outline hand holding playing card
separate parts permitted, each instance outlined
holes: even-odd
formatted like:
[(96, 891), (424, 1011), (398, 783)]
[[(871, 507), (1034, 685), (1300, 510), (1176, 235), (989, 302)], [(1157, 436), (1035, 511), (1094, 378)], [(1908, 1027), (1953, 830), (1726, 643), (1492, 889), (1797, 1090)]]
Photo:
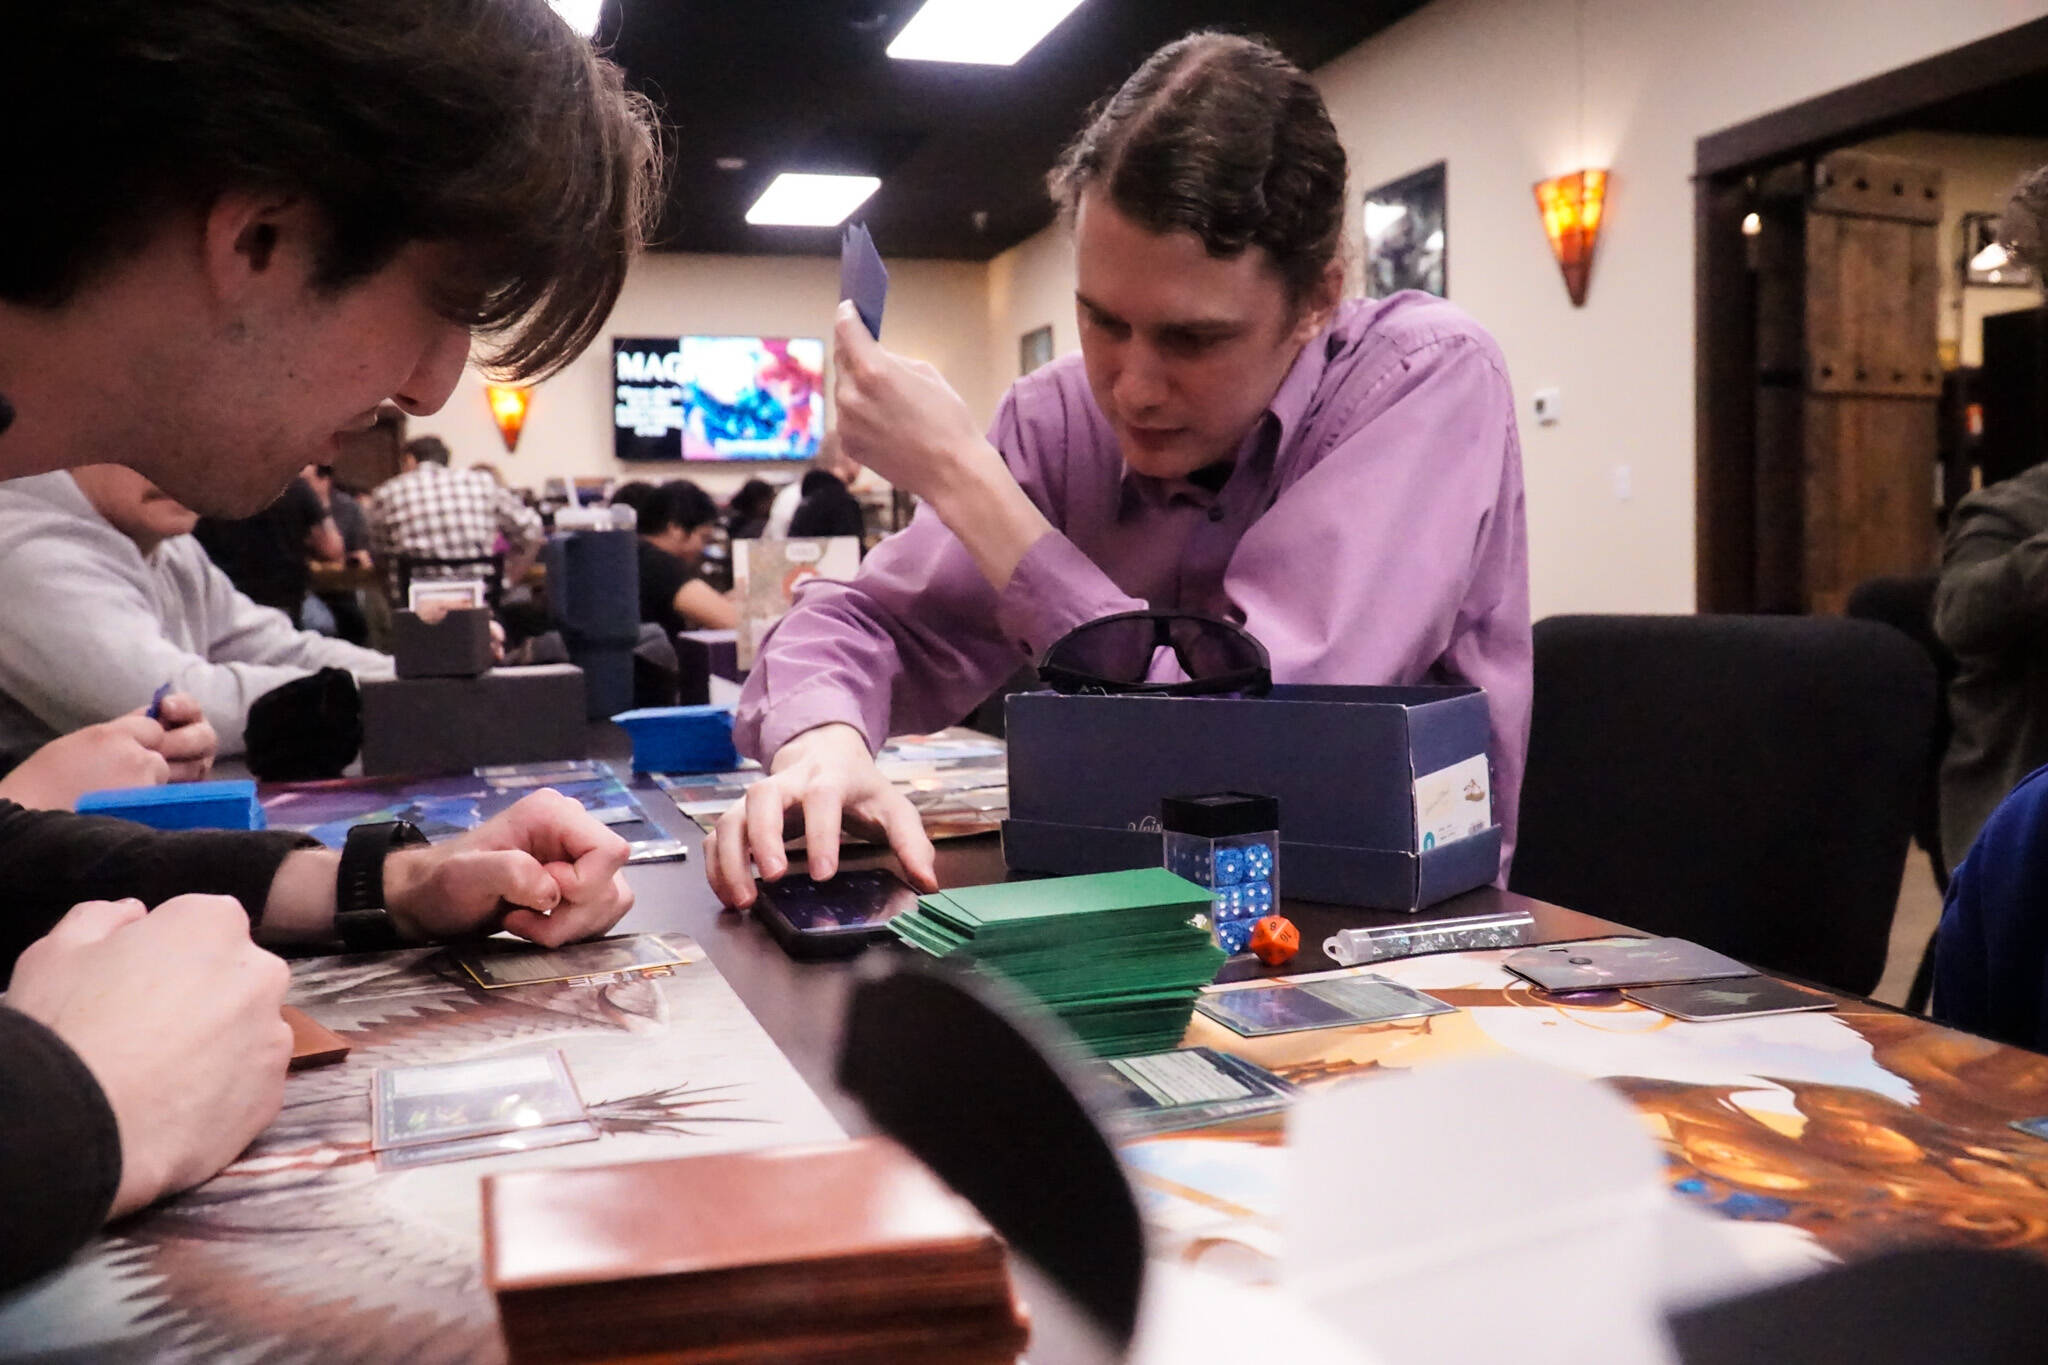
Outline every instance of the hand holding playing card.
[(393, 854), (385, 866), (387, 909), (405, 937), (419, 941), (488, 934), (501, 929), (550, 947), (606, 933), (632, 906), (633, 894), (621, 874), (630, 852), (627, 842), (570, 798), (543, 788), (473, 830), (431, 847)]
[(71, 810), (83, 793), (111, 788), (153, 786), (170, 781), (202, 780), (211, 770), (218, 738), (194, 699), (179, 693), (165, 697), (160, 720), (137, 711), (63, 735), (44, 744), (0, 782), (0, 797), (32, 809)]
[(834, 395), (837, 429), (847, 454), (897, 487), (932, 501), (944, 496), (975, 461), (1001, 461), (970, 415), (966, 405), (934, 367), (887, 352), (871, 335), (851, 301), (840, 303), (834, 329), (836, 380)]

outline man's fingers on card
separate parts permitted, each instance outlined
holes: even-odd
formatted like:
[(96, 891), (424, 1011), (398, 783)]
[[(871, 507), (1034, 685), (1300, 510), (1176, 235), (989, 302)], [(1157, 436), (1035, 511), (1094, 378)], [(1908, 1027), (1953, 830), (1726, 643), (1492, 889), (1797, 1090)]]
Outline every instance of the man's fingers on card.
[(808, 866), (812, 876), (821, 880), (830, 878), (838, 866), (842, 831), (842, 813), (841, 794), (836, 790), (813, 790), (805, 795), (802, 802)]
[(865, 814), (879, 829), (897, 855), (910, 881), (922, 891), (930, 892), (937, 889), (935, 873), (935, 852), (916, 809), (899, 793), (892, 789), (871, 800)]
[(778, 783), (770, 780), (756, 783), (748, 789), (744, 802), (747, 843), (760, 874), (771, 880), (786, 873), (788, 861), (782, 835), (786, 804), (783, 791)]
[(735, 909), (747, 909), (755, 898), (746, 843), (745, 809), (743, 803), (731, 808), (715, 823), (711, 842), (713, 852), (707, 863), (714, 889), (723, 903)]

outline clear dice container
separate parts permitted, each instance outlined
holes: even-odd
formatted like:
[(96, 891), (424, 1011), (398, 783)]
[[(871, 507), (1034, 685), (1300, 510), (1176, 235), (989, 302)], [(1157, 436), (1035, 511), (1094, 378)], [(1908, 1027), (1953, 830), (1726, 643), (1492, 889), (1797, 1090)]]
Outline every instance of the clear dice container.
[(1218, 837), (1210, 837), (1170, 831), (1163, 834), (1165, 868), (1212, 891), (1211, 928), (1216, 942), (1233, 956), (1247, 951), (1252, 928), (1260, 918), (1278, 912), (1280, 897), (1278, 870), (1279, 833), (1275, 830)]

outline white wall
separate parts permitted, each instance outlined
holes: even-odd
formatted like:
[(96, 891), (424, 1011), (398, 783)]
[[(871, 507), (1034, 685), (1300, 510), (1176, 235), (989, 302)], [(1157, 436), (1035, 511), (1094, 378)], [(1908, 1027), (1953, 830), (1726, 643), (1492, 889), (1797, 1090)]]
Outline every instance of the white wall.
[[(778, 478), (787, 466), (619, 463), (612, 457), (609, 337), (619, 335), (748, 334), (829, 337), (838, 295), (837, 258), (649, 254), (635, 265), (599, 341), (565, 371), (537, 386), (517, 452), (508, 455), (489, 413), (479, 373), (469, 369), (441, 413), (411, 421), (408, 435), (437, 434), (447, 441), (459, 466), (486, 460), (497, 464), (510, 483), (537, 487), (548, 476), (692, 477), (720, 498), (763, 470)], [(937, 365), (984, 421), (992, 412), (1002, 384), (989, 376), (985, 325), (988, 269), (982, 264), (892, 259), (883, 335), (890, 348)]]
[(1053, 355), (1058, 356), (1079, 349), (1076, 306), (1074, 301), (1075, 265), (1071, 234), (1058, 224), (993, 259), (988, 272), (987, 346), (990, 372), (1000, 390), (1020, 375), (1020, 343), (1024, 335), (1048, 324), (1053, 328)]
[[(1585, 97), (1581, 116), (1578, 0), (1439, 0), (1316, 72), (1351, 159), (1353, 195), (1440, 159), (1448, 161), (1449, 293), (1500, 338), (1520, 399), (1529, 498), (1534, 608), (1538, 616), (1564, 611), (1690, 611), (1694, 605), (1693, 280), (1692, 166), (1698, 137), (2047, 14), (2046, 0), (1583, 0)], [(1573, 309), (1538, 225), (1531, 184), (1586, 164), (1611, 167), (1609, 210), (1584, 309)], [(1057, 226), (993, 262), (990, 279), (1031, 276), (1031, 287), (1012, 290), (1034, 310), (990, 323), (1011, 350), (1062, 286), (1041, 276)], [(1539, 428), (1526, 418), (1529, 394), (1553, 385), (1562, 389), (1562, 422)], [(1617, 498), (1617, 471), (1626, 468), (1629, 497)]]
[(2023, 174), (2048, 162), (2048, 140), (1918, 132), (1906, 132), (1861, 143), (1861, 150), (1942, 168), (1944, 175), (1943, 217), (1938, 242), (1941, 299), (1938, 328), (1941, 341), (1958, 344), (1960, 363), (1967, 366), (1982, 364), (1982, 319), (1989, 315), (2040, 306), (2042, 294), (2034, 287), (1972, 286), (1961, 288), (1957, 262), (1961, 248), (1961, 217), (1966, 213), (1999, 213), (2010, 190)]

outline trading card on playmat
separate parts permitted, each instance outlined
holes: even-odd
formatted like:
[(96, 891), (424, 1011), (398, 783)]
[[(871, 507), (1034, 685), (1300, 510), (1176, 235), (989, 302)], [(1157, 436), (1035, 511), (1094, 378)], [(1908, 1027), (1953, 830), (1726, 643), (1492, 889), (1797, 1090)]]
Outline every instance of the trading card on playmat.
[(587, 1116), (559, 1049), (541, 1053), (377, 1070), (373, 1088), (373, 1147), (379, 1150), (432, 1144), (583, 1122)]
[(1454, 1012), (1454, 1006), (1383, 976), (1369, 974), (1302, 983), (1298, 989), (1345, 1010), (1353, 1023), (1368, 1023)]
[(1242, 1036), (1251, 1037), (1344, 1025), (1355, 1022), (1353, 1015), (1344, 1008), (1284, 983), (1203, 994), (1197, 1001), (1198, 1010)]
[(1678, 938), (1648, 938), (1556, 944), (1526, 949), (1504, 959), (1503, 967), (1549, 991), (1605, 990), (1756, 975), (1754, 969), (1695, 943)]
[(1834, 997), (1762, 976), (1753, 976), (1712, 981), (1632, 988), (1623, 991), (1626, 998), (1673, 1017), (1691, 1022), (1834, 1009), (1838, 1003)]
[(569, 945), (552, 949), (500, 939), (455, 950), (455, 959), (480, 986), (490, 989), (563, 981), (679, 965), (685, 961), (653, 935), (635, 935)]
[(1154, 1134), (1206, 1126), (1284, 1109), (1293, 1099), (1293, 1089), (1275, 1075), (1249, 1061), (1207, 1048), (1199, 1047), (1110, 1059), (1092, 1064), (1090, 1071), (1101, 1084), (1101, 1103), (1108, 1109), (1111, 1125), (1123, 1134)]

